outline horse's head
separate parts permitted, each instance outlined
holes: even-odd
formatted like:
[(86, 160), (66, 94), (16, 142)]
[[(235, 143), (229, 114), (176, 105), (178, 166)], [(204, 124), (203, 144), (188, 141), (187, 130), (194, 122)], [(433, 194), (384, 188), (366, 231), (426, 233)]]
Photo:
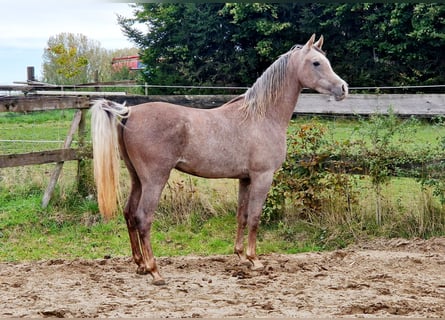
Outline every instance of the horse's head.
[(297, 74), (302, 87), (314, 89), (321, 93), (326, 93), (334, 95), (336, 100), (342, 100), (348, 95), (348, 84), (334, 72), (329, 62), (321, 48), (323, 44), (323, 36), (321, 36), (319, 40), (315, 42), (315, 33), (309, 40), (296, 54), (300, 55), (299, 58), (294, 60), (294, 61), (298, 60), (298, 70)]

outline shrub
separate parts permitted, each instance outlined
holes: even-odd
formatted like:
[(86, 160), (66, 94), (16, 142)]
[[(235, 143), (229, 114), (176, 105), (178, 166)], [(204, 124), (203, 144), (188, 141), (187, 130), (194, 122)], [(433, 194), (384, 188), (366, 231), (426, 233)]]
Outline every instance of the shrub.
[[(301, 220), (312, 225), (317, 227), (319, 236), (317, 245), (323, 247), (331, 244), (335, 247), (361, 237), (373, 235), (384, 236), (405, 236), (409, 235), (425, 237), (443, 233), (445, 222), (443, 207), (445, 184), (443, 165), (444, 153), (441, 143), (423, 142), (419, 143), (415, 137), (421, 121), (413, 118), (400, 119), (390, 110), (387, 115), (375, 114), (366, 119), (361, 118), (352, 135), (341, 142), (333, 138), (327, 125), (315, 119), (299, 125), (291, 124), (288, 136), (288, 151), (286, 159), (282, 167), (276, 174), (264, 208), (264, 221), (269, 224), (278, 222), (286, 232), (288, 238), (294, 224), (301, 225)], [(410, 177), (411, 192), (415, 191), (408, 204), (402, 198), (394, 196), (391, 184), (395, 177)], [(371, 187), (370, 191), (364, 189), (368, 182)], [(415, 188), (415, 181), (421, 183)], [(437, 202), (437, 197), (441, 200), (442, 204)]]

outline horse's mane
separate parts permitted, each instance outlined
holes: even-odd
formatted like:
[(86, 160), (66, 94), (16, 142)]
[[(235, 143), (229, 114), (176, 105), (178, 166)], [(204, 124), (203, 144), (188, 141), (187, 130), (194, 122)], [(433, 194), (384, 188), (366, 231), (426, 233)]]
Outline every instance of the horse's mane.
[(244, 95), (245, 99), (241, 109), (246, 112), (246, 116), (253, 115), (264, 115), (268, 106), (273, 104), (283, 88), (283, 84), (287, 73), (287, 65), (291, 54), (296, 50), (303, 47), (300, 45), (296, 45), (290, 50), (282, 55), (270, 66), (262, 74), (255, 82), (252, 87), (249, 88)]

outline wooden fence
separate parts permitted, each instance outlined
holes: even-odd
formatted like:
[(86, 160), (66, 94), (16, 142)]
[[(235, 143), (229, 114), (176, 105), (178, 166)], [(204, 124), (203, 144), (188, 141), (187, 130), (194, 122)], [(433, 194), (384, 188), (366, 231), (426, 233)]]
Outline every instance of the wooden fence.
[[(84, 167), (81, 162), (92, 157), (92, 150), (86, 146), (86, 115), (93, 99), (102, 98), (98, 96), (77, 95), (52, 96), (28, 95), (26, 96), (18, 96), (0, 97), (0, 112), (20, 112), (24, 113), (36, 111), (72, 109), (77, 109), (62, 148), (58, 149), (18, 154), (0, 154), (0, 168), (51, 163), (56, 163), (42, 201), (42, 206), (46, 207), (49, 202), (63, 165), (65, 161), (77, 160), (79, 163), (78, 178), (86, 175), (80, 170)], [(302, 94), (295, 108), (295, 114), (314, 115), (368, 115), (376, 113), (387, 113), (390, 108), (397, 114), (403, 116), (413, 115), (421, 117), (445, 116), (445, 94), (352, 94), (343, 101), (335, 101), (332, 97), (319, 94)], [(161, 101), (183, 105), (187, 107), (204, 108), (213, 108), (221, 105), (235, 97), (234, 95), (205, 95), (193, 96), (189, 95), (173, 96), (143, 96), (111, 95), (107, 94), (105, 98), (121, 103), (125, 102), (130, 106), (146, 102)], [(71, 143), (76, 132), (78, 132), (78, 148), (71, 148)]]
[[(390, 107), (396, 114), (403, 116), (413, 115), (421, 117), (445, 116), (445, 94), (352, 94), (346, 99), (342, 101), (336, 101), (330, 96), (318, 94), (302, 94), (295, 108), (295, 115), (368, 115), (376, 113), (387, 113)], [(85, 138), (85, 122), (86, 112), (91, 105), (91, 101), (101, 97), (77, 96), (31, 96), (20, 96), (0, 97), (0, 112), (27, 112), (48, 110), (75, 109), (79, 110), (75, 117), (71, 131), (81, 130), (79, 136), (81, 140)], [(69, 148), (70, 143), (65, 143), (65, 148), (21, 154), (0, 155), (0, 168), (68, 161), (91, 157), (91, 150), (84, 149), (82, 145), (76, 149)], [(125, 102), (130, 106), (146, 102), (161, 101), (179, 104), (187, 107), (204, 108), (213, 108), (219, 106), (232, 99), (235, 95), (205, 95), (193, 96), (189, 95), (139, 96), (118, 95), (116, 96), (109, 96), (105, 98), (121, 103)]]
[[(336, 101), (330, 96), (319, 94), (304, 93), (300, 97), (295, 109), (295, 114), (338, 115), (367, 115), (377, 112), (385, 113), (390, 106), (398, 115), (414, 115), (424, 117), (440, 116), (445, 115), (445, 94), (350, 94), (344, 101)], [(89, 108), (91, 100), (101, 98), (101, 96), (53, 96), (29, 95), (27, 96), (14, 96), (0, 97), (0, 112), (26, 112), (43, 110), (66, 109), (85, 109)], [(233, 95), (151, 95), (147, 96), (139, 95), (103, 95), (104, 98), (129, 105), (133, 105), (146, 102), (161, 101), (179, 104), (187, 107), (206, 108), (214, 108), (237, 96)]]

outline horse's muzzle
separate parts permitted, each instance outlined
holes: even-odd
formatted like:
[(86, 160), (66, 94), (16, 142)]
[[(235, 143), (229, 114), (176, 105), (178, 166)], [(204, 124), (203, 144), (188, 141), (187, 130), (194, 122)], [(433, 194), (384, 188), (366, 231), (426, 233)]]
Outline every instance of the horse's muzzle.
[(348, 85), (345, 83), (342, 84), (334, 89), (333, 93), (336, 101), (340, 101), (344, 99), (348, 94)]

